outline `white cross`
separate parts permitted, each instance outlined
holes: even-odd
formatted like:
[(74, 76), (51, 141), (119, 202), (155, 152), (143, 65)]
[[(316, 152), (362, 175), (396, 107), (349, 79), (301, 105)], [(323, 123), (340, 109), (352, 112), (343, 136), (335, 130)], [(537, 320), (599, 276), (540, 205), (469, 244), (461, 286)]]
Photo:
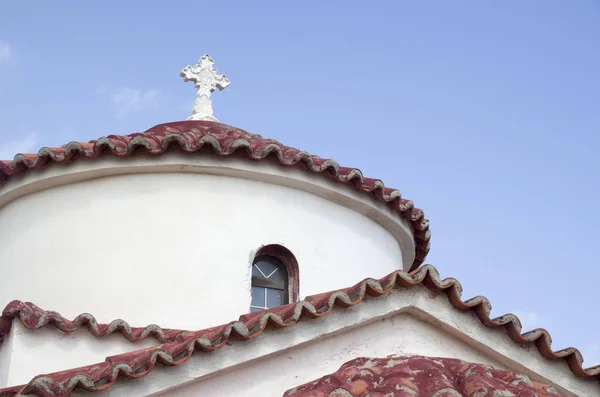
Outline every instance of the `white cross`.
[(210, 99), (211, 93), (217, 89), (222, 90), (228, 86), (230, 82), (225, 75), (217, 75), (217, 69), (213, 67), (214, 61), (208, 54), (204, 54), (194, 66), (187, 66), (179, 73), (186, 83), (188, 81), (193, 81), (198, 91), (194, 106), (192, 116), (187, 120), (201, 120), (218, 121), (213, 115), (212, 101)]

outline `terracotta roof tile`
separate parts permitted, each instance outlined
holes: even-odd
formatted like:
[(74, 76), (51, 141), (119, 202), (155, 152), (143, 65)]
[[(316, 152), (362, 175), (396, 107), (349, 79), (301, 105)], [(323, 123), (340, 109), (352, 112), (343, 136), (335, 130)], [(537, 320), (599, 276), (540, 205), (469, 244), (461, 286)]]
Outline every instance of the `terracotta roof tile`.
[(557, 390), (550, 386), (534, 382), (524, 375), (496, 369), (488, 365), (469, 363), (457, 359), (412, 356), (408, 357), (366, 358), (355, 359), (345, 364), (336, 372), (314, 381), (287, 391), (283, 397), (341, 397), (392, 396), (430, 397), (479, 396), (516, 396), (561, 397)]
[(43, 148), (36, 154), (17, 154), (12, 161), (0, 161), (0, 183), (32, 169), (41, 168), (51, 162), (68, 163), (82, 157), (95, 158), (107, 153), (123, 158), (136, 151), (144, 150), (149, 153), (159, 155), (166, 152), (172, 145), (176, 145), (186, 152), (196, 152), (204, 147), (211, 147), (216, 155), (227, 156), (243, 149), (250, 159), (259, 160), (272, 156), (276, 157), (280, 164), (287, 166), (302, 166), (314, 173), (326, 173), (334, 180), (351, 185), (357, 190), (371, 195), (377, 200), (387, 203), (412, 225), (415, 233), (416, 257), (411, 269), (417, 268), (424, 260), (430, 248), (430, 237), (429, 222), (424, 216), (423, 211), (415, 208), (413, 202), (403, 198), (398, 190), (386, 187), (381, 180), (364, 177), (359, 169), (339, 166), (335, 161), (318, 157), (303, 151), (286, 146), (274, 140), (263, 138), (259, 135), (249, 133), (243, 130), (223, 124), (206, 121), (182, 121), (155, 126), (145, 132), (122, 136), (112, 135), (85, 143), (79, 142), (72, 142), (60, 148)]
[(80, 328), (85, 327), (94, 337), (103, 337), (115, 332), (119, 332), (126, 338), (131, 341), (137, 341), (145, 338), (151, 336), (161, 343), (173, 340), (178, 335), (187, 331), (170, 329), (163, 329), (157, 325), (153, 324), (143, 327), (131, 327), (126, 321), (119, 319), (115, 320), (108, 324), (99, 324), (91, 314), (85, 313), (78, 315), (75, 319), (71, 321), (65, 318), (58, 313), (53, 311), (47, 311), (30, 302), (23, 302), (16, 300), (7, 305), (0, 317), (0, 342), (2, 342), (5, 335), (9, 333), (12, 322), (15, 318), (19, 319), (25, 328), (32, 330), (38, 329), (50, 324), (54, 326), (63, 333), (70, 333)]
[(387, 294), (396, 288), (407, 288), (421, 284), (433, 291), (444, 291), (453, 306), (462, 311), (472, 310), (482, 323), (489, 328), (503, 328), (511, 339), (518, 344), (535, 344), (542, 356), (550, 360), (564, 360), (574, 375), (586, 378), (596, 377), (600, 381), (600, 365), (584, 369), (582, 355), (576, 348), (569, 348), (553, 351), (551, 347), (552, 339), (545, 329), (537, 329), (524, 333), (519, 319), (510, 313), (496, 318), (490, 318), (491, 305), (485, 297), (478, 296), (465, 301), (461, 300), (462, 288), (458, 281), (451, 278), (441, 279), (436, 269), (429, 264), (409, 273), (397, 271), (379, 280), (367, 279), (349, 288), (311, 296), (300, 302), (241, 316), (238, 321), (199, 331), (180, 333), (170, 341), (156, 346), (107, 358), (105, 362), (51, 374), (37, 376), (26, 385), (0, 390), (0, 397), (13, 397), (20, 393), (41, 396), (67, 396), (75, 387), (91, 391), (106, 390), (118, 380), (119, 374), (123, 378), (138, 378), (148, 375), (155, 367), (157, 362), (169, 365), (182, 365), (197, 351), (213, 352), (235, 339), (246, 340), (260, 336), (267, 327), (289, 327), (302, 320), (326, 316), (335, 306), (344, 308), (360, 304), (367, 296), (375, 297)]

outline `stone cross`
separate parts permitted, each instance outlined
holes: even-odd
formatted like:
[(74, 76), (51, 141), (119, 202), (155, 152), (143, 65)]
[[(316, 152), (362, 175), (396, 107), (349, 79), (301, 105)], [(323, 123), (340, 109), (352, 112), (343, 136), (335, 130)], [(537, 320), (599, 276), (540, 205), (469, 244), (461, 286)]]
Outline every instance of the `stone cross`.
[(212, 101), (210, 100), (211, 93), (217, 89), (222, 90), (228, 86), (230, 82), (225, 75), (217, 75), (217, 69), (213, 67), (214, 61), (208, 54), (204, 54), (194, 66), (187, 66), (179, 73), (186, 83), (188, 81), (193, 81), (198, 91), (194, 106), (192, 116), (187, 120), (201, 120), (218, 121), (213, 115)]

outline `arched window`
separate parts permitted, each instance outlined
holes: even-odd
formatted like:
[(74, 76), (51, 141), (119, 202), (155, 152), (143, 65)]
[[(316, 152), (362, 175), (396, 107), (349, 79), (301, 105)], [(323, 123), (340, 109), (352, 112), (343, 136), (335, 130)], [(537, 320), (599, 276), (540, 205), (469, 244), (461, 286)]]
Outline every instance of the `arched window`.
[(251, 305), (250, 312), (260, 311), (298, 301), (298, 269), (296, 260), (292, 253), (284, 247), (277, 245), (268, 245), (259, 250), (253, 262), (252, 270)]
[(281, 261), (274, 257), (268, 256), (259, 256), (254, 260), (252, 271), (252, 293), (251, 312), (259, 311), (289, 303), (287, 287), (288, 282), (287, 272), (285, 266)]

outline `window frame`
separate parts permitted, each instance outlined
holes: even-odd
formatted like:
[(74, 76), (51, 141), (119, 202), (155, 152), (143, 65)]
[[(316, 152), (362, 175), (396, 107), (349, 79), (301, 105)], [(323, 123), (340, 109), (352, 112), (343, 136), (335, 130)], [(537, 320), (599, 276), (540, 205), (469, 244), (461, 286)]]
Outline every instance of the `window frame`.
[(251, 281), (252, 286), (275, 289), (283, 291), (284, 297), (284, 304), (289, 304), (289, 276), (287, 268), (283, 262), (274, 256), (270, 255), (261, 255), (254, 258), (252, 266), (254, 267), (258, 262), (268, 262), (276, 266), (284, 275), (283, 280), (275, 280), (254, 276), (252, 276)]
[[(268, 288), (279, 290), (283, 293), (282, 305), (298, 302), (299, 293), (299, 271), (298, 264), (294, 255), (286, 248), (280, 245), (274, 244), (264, 246), (257, 251), (251, 263), (251, 274), (254, 269), (255, 264), (261, 261), (267, 261), (274, 265), (284, 273), (284, 281), (272, 280), (255, 276), (251, 276), (251, 287)], [(250, 304), (250, 311), (259, 308)]]

